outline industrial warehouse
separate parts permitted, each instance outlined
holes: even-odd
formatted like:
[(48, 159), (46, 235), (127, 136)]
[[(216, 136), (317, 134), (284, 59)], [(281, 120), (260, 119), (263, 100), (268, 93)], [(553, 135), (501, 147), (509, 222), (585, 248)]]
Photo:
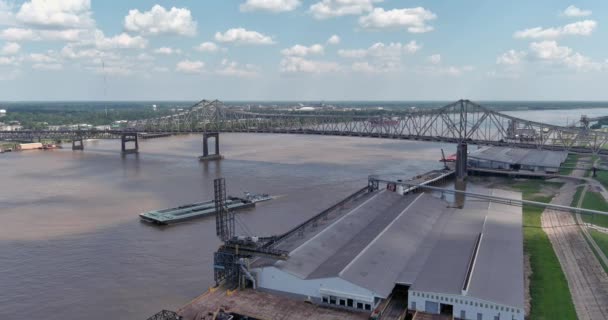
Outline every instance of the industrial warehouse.
[[(299, 298), (320, 305), (371, 314), (388, 300), (402, 298), (401, 308), (408, 308), (411, 313), (440, 314), (458, 319), (524, 319), (524, 289), (522, 211), (519, 207), (479, 200), (466, 200), (461, 208), (454, 207), (452, 203), (428, 193), (402, 195), (388, 190), (381, 190), (370, 193), (354, 203), (349, 211), (325, 227), (282, 249), (290, 251), (288, 260), (259, 259), (251, 266), (258, 290)], [(521, 199), (520, 193), (484, 188), (485, 194), (516, 199)]]
[(475, 168), (509, 170), (519, 171), (520, 170), (535, 171), (549, 173), (557, 173), (561, 164), (566, 160), (568, 153), (564, 151), (554, 151), (531, 149), (512, 148), (504, 147), (490, 147), (483, 147), (476, 150), (472, 150), (468, 155), (468, 166)]

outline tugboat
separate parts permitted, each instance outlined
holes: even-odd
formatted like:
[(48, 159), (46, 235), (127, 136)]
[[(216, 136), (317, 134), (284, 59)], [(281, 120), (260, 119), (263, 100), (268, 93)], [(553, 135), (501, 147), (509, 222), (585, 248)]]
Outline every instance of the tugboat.
[(245, 196), (245, 200), (252, 202), (250, 203), (254, 203), (261, 202), (271, 200), (273, 199), (272, 196), (271, 196), (267, 194), (259, 194), (251, 193), (246, 191), (245, 193), (244, 191)]

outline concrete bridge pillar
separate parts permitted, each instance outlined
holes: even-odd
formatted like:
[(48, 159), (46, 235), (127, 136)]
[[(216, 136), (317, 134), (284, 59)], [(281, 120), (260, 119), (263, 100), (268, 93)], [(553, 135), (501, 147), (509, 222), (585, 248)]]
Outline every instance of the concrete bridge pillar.
[(84, 150), (83, 136), (79, 136), (77, 137), (75, 137), (72, 141), (72, 150)]
[(468, 157), (467, 144), (463, 142), (462, 142), (458, 144), (457, 149), (457, 156), (455, 169), (456, 171), (456, 178), (461, 181), (466, 179), (467, 175), (467, 165)]
[[(203, 155), (199, 157), (200, 162), (201, 161), (218, 160), (223, 159), (223, 157), (220, 153), (219, 144), (219, 132), (207, 132), (203, 134)], [(215, 144), (215, 153), (213, 154), (209, 154), (209, 145), (208, 147), (209, 141), (208, 143), (209, 138), (214, 138)]]
[[(136, 133), (124, 133), (122, 134), (121, 135), (121, 149), (123, 154), (138, 153), (138, 134)], [(127, 148), (128, 141), (129, 142), (133, 142), (133, 148)]]

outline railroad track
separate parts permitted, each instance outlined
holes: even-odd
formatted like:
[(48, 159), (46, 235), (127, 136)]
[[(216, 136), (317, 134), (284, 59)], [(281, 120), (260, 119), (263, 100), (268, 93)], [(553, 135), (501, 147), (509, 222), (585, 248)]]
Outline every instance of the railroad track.
[[(558, 211), (550, 209), (545, 209), (541, 218), (543, 228), (550, 240), (566, 277), (579, 320), (593, 320), (608, 319), (608, 276), (597, 259), (571, 213)], [(551, 203), (565, 205), (569, 205), (572, 201), (576, 187), (575, 183), (567, 182), (562, 187), (559, 194), (554, 197)]]

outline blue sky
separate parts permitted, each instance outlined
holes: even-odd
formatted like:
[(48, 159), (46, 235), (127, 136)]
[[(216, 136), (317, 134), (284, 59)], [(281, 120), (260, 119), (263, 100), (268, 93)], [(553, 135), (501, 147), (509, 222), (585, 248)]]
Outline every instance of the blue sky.
[(37, 0), (22, 1), (0, 0), (0, 100), (193, 100), (198, 99), (247, 100), (453, 100), (461, 98), (480, 100), (607, 100), (608, 61), (607, 2), (546, 0), (525, 1), (437, 0), (210, 0), (201, 1)]

